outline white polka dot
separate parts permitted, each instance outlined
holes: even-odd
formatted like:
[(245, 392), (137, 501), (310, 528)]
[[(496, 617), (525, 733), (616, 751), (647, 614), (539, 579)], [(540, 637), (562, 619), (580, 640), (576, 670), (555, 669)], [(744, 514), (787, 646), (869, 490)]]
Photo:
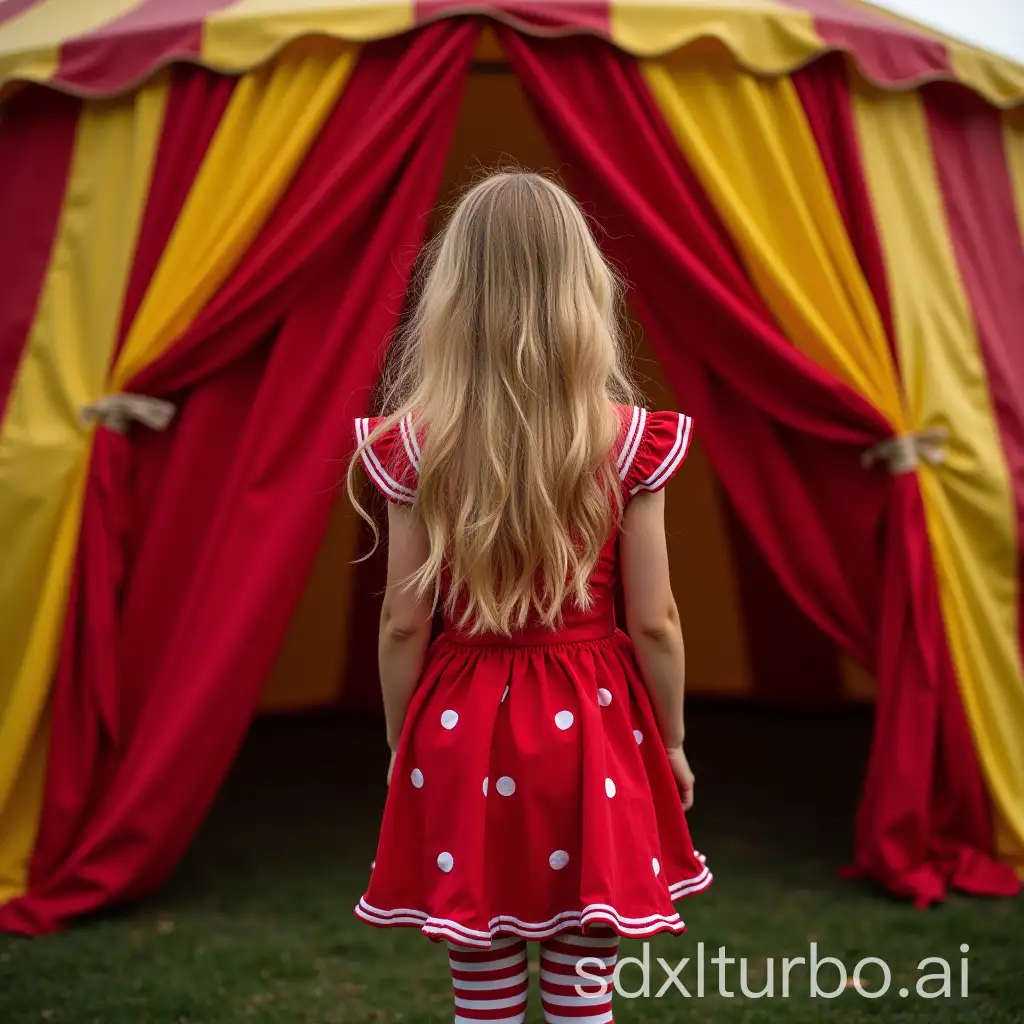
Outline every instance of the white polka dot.
[(638, 745), (642, 744), (643, 740), (643, 733), (639, 730), (634, 730), (633, 733), (635, 740)]
[(443, 852), (438, 855), (437, 864), (441, 871), (447, 873), (452, 870), (454, 863), (454, 859), (451, 853), (447, 852)]
[(414, 768), (412, 771), (410, 776), (412, 784), (415, 788), (422, 788), (424, 781), (423, 775), (420, 769)]
[(485, 797), (488, 795), (489, 779), (488, 777), (485, 777), (482, 784), (482, 792)]
[(564, 850), (556, 850), (549, 856), (549, 864), (552, 869), (557, 871), (562, 869), (568, 864), (569, 858), (569, 854)]
[(562, 710), (554, 716), (555, 723), (558, 729), (563, 731), (567, 730), (573, 725), (574, 717), (570, 711), (566, 710)]
[(660, 875), (661, 866), (657, 858), (652, 858), (652, 866), (655, 877), (656, 876)]
[(370, 868), (371, 872), (375, 867), (375, 860), (371, 862)]
[(609, 705), (612, 701), (612, 695), (610, 691), (605, 688), (598, 688), (598, 699), (600, 706), (604, 707)]
[(459, 720), (459, 716), (456, 711), (449, 709), (444, 711), (441, 717), (441, 724), (445, 729), (450, 730), (455, 727)]
[(496, 787), (499, 794), (506, 797), (513, 795), (515, 791), (516, 787), (515, 781), (510, 776), (502, 776), (497, 780)]
[(509, 693), (510, 688), (507, 684), (502, 694), (501, 702), (503, 703), (507, 697)]
[(605, 784), (605, 790), (608, 797), (611, 798), (616, 795), (616, 786), (612, 779), (606, 777)]

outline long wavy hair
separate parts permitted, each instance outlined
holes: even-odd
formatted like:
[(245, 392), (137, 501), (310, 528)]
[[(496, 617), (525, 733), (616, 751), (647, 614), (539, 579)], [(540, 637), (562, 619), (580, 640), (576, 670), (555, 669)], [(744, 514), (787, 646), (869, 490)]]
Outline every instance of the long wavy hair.
[(621, 518), (624, 503), (613, 452), (620, 424), (614, 403), (635, 404), (636, 392), (625, 366), (619, 304), (622, 286), (603, 256), (578, 205), (560, 186), (538, 174), (504, 170), (477, 182), (458, 202), (444, 230), (428, 245), (417, 282), (417, 300), (384, 373), (381, 423), (361, 442), (348, 468), (347, 485), (350, 501), (380, 539), (376, 524), (357, 497), (353, 471), (361, 453), (411, 412), (421, 444), (418, 487), (413, 505), (429, 540), (429, 556), (404, 584), (439, 601), (443, 573), (449, 573), (443, 610), (465, 631), (509, 633), (535, 621), (555, 628), (569, 597), (583, 610), (591, 605), (588, 583), (603, 547)]

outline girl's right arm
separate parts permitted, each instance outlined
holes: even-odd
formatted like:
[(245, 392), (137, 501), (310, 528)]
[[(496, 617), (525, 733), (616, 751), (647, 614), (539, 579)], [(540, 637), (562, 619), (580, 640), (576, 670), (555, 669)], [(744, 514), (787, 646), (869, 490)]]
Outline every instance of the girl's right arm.
[(661, 734), (686, 805), (692, 803), (693, 777), (682, 751), (684, 736), (683, 705), (685, 673), (685, 652), (678, 611), (671, 587), (665, 528), (665, 491), (659, 490), (652, 493), (639, 493), (626, 505), (620, 541), (620, 560), (626, 611), (626, 623), (659, 724)]
[(387, 581), (382, 607), (378, 645), (378, 660), (389, 746), (393, 754), (397, 751), (410, 701), (419, 679), (429, 645), (432, 622), (431, 600), (418, 597), (406, 588), (404, 581), (421, 566), (429, 554), (429, 543), (422, 525), (406, 504), (388, 503), (389, 523)]

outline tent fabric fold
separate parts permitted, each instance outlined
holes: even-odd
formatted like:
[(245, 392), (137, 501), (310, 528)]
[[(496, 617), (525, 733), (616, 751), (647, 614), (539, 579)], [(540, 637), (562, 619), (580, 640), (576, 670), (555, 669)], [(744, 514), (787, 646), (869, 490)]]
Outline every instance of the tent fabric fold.
[[(910, 608), (909, 598), (900, 594), (910, 583), (919, 601), (913, 624), (884, 611), (880, 660), (893, 668), (878, 694), (874, 735), (857, 818), (855, 861), (845, 873), (884, 880), (905, 874), (904, 866), (925, 863), (908, 876), (913, 890), (941, 895), (947, 885), (962, 891), (1017, 892), (1017, 883), (1004, 865), (993, 863), (994, 840), (990, 800), (969, 729), (941, 617), (934, 559), (928, 545), (920, 486), (895, 482), (888, 528), (896, 534), (887, 547), (895, 563), (889, 567), (883, 609)], [(836, 61), (827, 61), (804, 70), (793, 78), (827, 171), (850, 238), (881, 315), (897, 367), (899, 363), (884, 259), (861, 157), (847, 76)], [(902, 787), (891, 787), (893, 753), (900, 750), (901, 736), (916, 735), (930, 722), (936, 731), (924, 748), (925, 760), (896, 769), (905, 780)], [(928, 684), (924, 690), (905, 685), (906, 681)], [(934, 637), (932, 645), (921, 644), (917, 637)], [(868, 843), (870, 836), (887, 837), (884, 842)]]
[[(646, 80), (675, 135), (741, 251), (752, 280), (791, 342), (859, 393), (884, 416), (896, 439), (918, 436), (925, 425), (911, 421), (890, 344), (846, 230), (815, 139), (793, 83), (788, 78), (765, 82), (742, 73), (710, 74), (697, 65), (684, 71), (652, 60), (642, 65)], [(936, 607), (936, 583), (928, 571), (930, 559), (919, 488), (893, 481), (883, 576), (886, 596), (907, 580), (911, 584), (899, 599), (909, 604), (909, 611), (882, 599), (879, 653), (875, 666), (881, 690), (876, 728), (890, 736), (888, 742), (876, 745), (861, 806), (856, 858), (877, 879), (925, 904), (944, 895), (942, 877), (928, 879), (925, 867), (933, 858), (933, 781), (939, 772), (977, 776), (977, 763), (970, 741), (964, 742), (953, 760), (935, 757), (940, 688), (955, 678), (944, 663), (945, 631), (940, 616), (915, 616), (912, 610)], [(987, 829), (945, 839), (945, 843), (966, 843), (979, 870), (978, 878), (959, 876), (972, 892), (988, 893), (1000, 872), (991, 860), (991, 830)], [(988, 810), (982, 787), (943, 787), (942, 793), (956, 792), (982, 801), (961, 817), (986, 822)], [(1024, 718), (1024, 707), (1002, 718), (1005, 722)], [(891, 630), (910, 630), (907, 638), (890, 639)], [(1011, 674), (1004, 680), (1011, 694), (1016, 692)], [(916, 691), (914, 706), (899, 703)], [(1005, 879), (995, 887), (999, 893), (1014, 881)]]
[(273, 212), (336, 105), (357, 60), (357, 49), (349, 47), (337, 53), (313, 52), (295, 60), (285, 60), (243, 77), (232, 93), (119, 354), (112, 376), (113, 387), (119, 389), (151, 363), (178, 337), (185, 332), (241, 260)]
[[(1008, 499), (1012, 510), (1002, 528), (1017, 566), (1008, 574), (1011, 603), (1005, 609), (993, 601), (974, 610), (977, 616), (1000, 614), (1000, 630), (1007, 638), (1001, 646), (1016, 656), (993, 672), (989, 663), (971, 675), (978, 691), (969, 695), (972, 723), (1000, 810), (1000, 852), (1024, 870), (1024, 816), (1016, 811), (1024, 797), (1024, 756), (1015, 727), (1024, 717), (1024, 681), (1019, 676), (1022, 613), (1020, 540), (1024, 523), (1024, 358), (1019, 345), (1020, 325), (1024, 319), (1024, 246), (1016, 223), (1014, 199), (998, 111), (968, 95), (944, 88), (930, 91), (924, 100), (930, 147), (952, 249), (967, 305), (971, 311), (979, 362), (986, 386), (979, 393), (988, 397), (996, 427), (994, 454), (1005, 466), (1004, 488), (997, 492), (1001, 510)], [(983, 564), (990, 558), (988, 550), (974, 547), (975, 557)], [(972, 512), (983, 510), (978, 499), (971, 502)], [(959, 368), (964, 362), (954, 354), (951, 362)], [(971, 576), (982, 575), (980, 567), (972, 567)], [(982, 591), (991, 596), (986, 582)]]
[[(121, 619), (117, 590), (131, 555), (124, 549), (133, 519), (131, 510), (111, 500), (113, 468), (127, 458), (129, 440), (103, 432), (95, 439), (81, 521), (78, 551), (70, 584), (67, 615), (53, 687), (52, 716), (60, 745), (51, 750), (45, 796), (46, 810), (34, 848), (32, 875), (46, 878), (66, 852), (66, 844), (92, 805), (92, 794), (100, 782), (111, 739), (122, 731), (116, 724), (126, 720), (125, 728), (131, 728), (130, 697), (124, 690), (119, 658)], [(232, 95), (235, 82), (189, 66), (173, 68), (162, 133), (121, 316), (116, 352), (121, 348), (218, 124)], [(135, 445), (151, 435), (144, 431), (132, 433)], [(88, 607), (89, 621), (80, 626), (80, 608)]]
[[(948, 457), (941, 467), (922, 466), (918, 474), (937, 574), (944, 622), (964, 704), (994, 806), (997, 849), (1019, 867), (1024, 867), (1024, 757), (1019, 737), (1024, 689), (1019, 626), (1019, 543), (1011, 477), (1001, 441), (989, 376), (978, 335), (978, 324), (1000, 330), (983, 309), (973, 309), (964, 286), (966, 266), (960, 265), (932, 152), (926, 106), (917, 93), (888, 97), (858, 82), (853, 91), (855, 123), (886, 261), (897, 345), (910, 414), (919, 425), (948, 431)], [(981, 181), (974, 188), (993, 187)]]
[(45, 757), (48, 698), (65, 614), (67, 586), (75, 556), (92, 432), (81, 423), (80, 409), (105, 394), (106, 375), (146, 197), (166, 101), (167, 83), (163, 78), (125, 99), (86, 103), (81, 112), (59, 220), (33, 320), (0, 427), (0, 537), (17, 539), (6, 547), (0, 582), (0, 870), (8, 895), (24, 885), (24, 843), (30, 841), (42, 796), (40, 758)]
[(765, 81), (741, 72), (725, 73), (698, 65), (680, 66), (652, 59), (641, 64), (646, 82), (689, 163), (736, 244), (753, 283), (787, 337), (814, 362), (848, 384), (883, 414), (895, 434), (907, 429), (891, 352), (878, 313), (846, 232), (828, 176), (793, 81), (786, 78)]

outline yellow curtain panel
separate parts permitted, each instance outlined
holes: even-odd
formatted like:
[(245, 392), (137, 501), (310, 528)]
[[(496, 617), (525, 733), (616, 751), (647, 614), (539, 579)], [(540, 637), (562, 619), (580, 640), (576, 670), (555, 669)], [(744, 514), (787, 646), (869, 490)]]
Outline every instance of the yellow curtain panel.
[[(40, 729), (60, 639), (67, 589), (74, 560), (91, 435), (78, 424), (80, 407), (118, 390), (180, 337), (238, 263), (277, 204), (341, 94), (357, 58), (356, 48), (336, 46), (289, 56), (240, 80), (195, 180), (119, 356), (111, 370), (111, 354), (163, 116), (165, 85), (151, 85), (131, 99), (92, 105), (83, 120), (60, 231), (35, 326), (0, 443), (0, 533), (14, 550), (28, 549), (35, 557), (22, 554), (16, 579), (5, 573), (0, 599), (0, 617), (14, 642), (2, 645), (0, 680), (11, 679), (9, 695), (0, 691), (0, 775), (0, 817), (0, 899), (24, 890), (26, 864), (38, 821), (46, 740)], [(19, 503), (13, 513), (3, 501), (4, 480), (17, 481)], [(19, 786), (35, 787), (29, 798), (15, 792)], [(53, 466), (42, 468), (51, 451)]]
[(339, 98), (355, 64), (357, 47), (332, 48), (306, 53), (299, 59), (284, 59), (241, 78), (215, 134), (131, 328), (111, 379), (115, 391), (167, 349), (187, 328), (235, 268), (270, 215)]
[(643, 74), (671, 129), (737, 245), (751, 278), (780, 326), (799, 349), (853, 387), (887, 418), (895, 432), (904, 433), (906, 425), (899, 383), (879, 311), (861, 269), (838, 208), (812, 132), (793, 84), (789, 78), (759, 79), (735, 69), (708, 68), (671, 59), (643, 62)]
[(1019, 723), (1024, 720), (1024, 680), (1018, 638), (1018, 543), (1013, 496), (974, 323), (953, 251), (920, 97), (914, 93), (883, 93), (865, 84), (854, 84), (855, 119), (870, 192), (885, 253), (899, 356), (910, 418), (916, 426), (947, 428), (950, 438), (948, 459), (939, 469), (922, 465), (920, 475), (928, 527), (936, 564), (943, 615), (967, 715), (994, 803), (997, 853), (1024, 869), (1024, 751), (1019, 743)]
[(74, 559), (90, 434), (79, 419), (79, 410), (103, 391), (165, 108), (166, 83), (158, 80), (130, 98), (86, 103), (82, 110), (62, 211), (36, 313), (0, 433), (0, 533), (5, 553), (4, 571), (0, 575), (0, 901), (22, 890), (41, 804), (47, 742), (45, 709), (61, 633), (69, 574)]

